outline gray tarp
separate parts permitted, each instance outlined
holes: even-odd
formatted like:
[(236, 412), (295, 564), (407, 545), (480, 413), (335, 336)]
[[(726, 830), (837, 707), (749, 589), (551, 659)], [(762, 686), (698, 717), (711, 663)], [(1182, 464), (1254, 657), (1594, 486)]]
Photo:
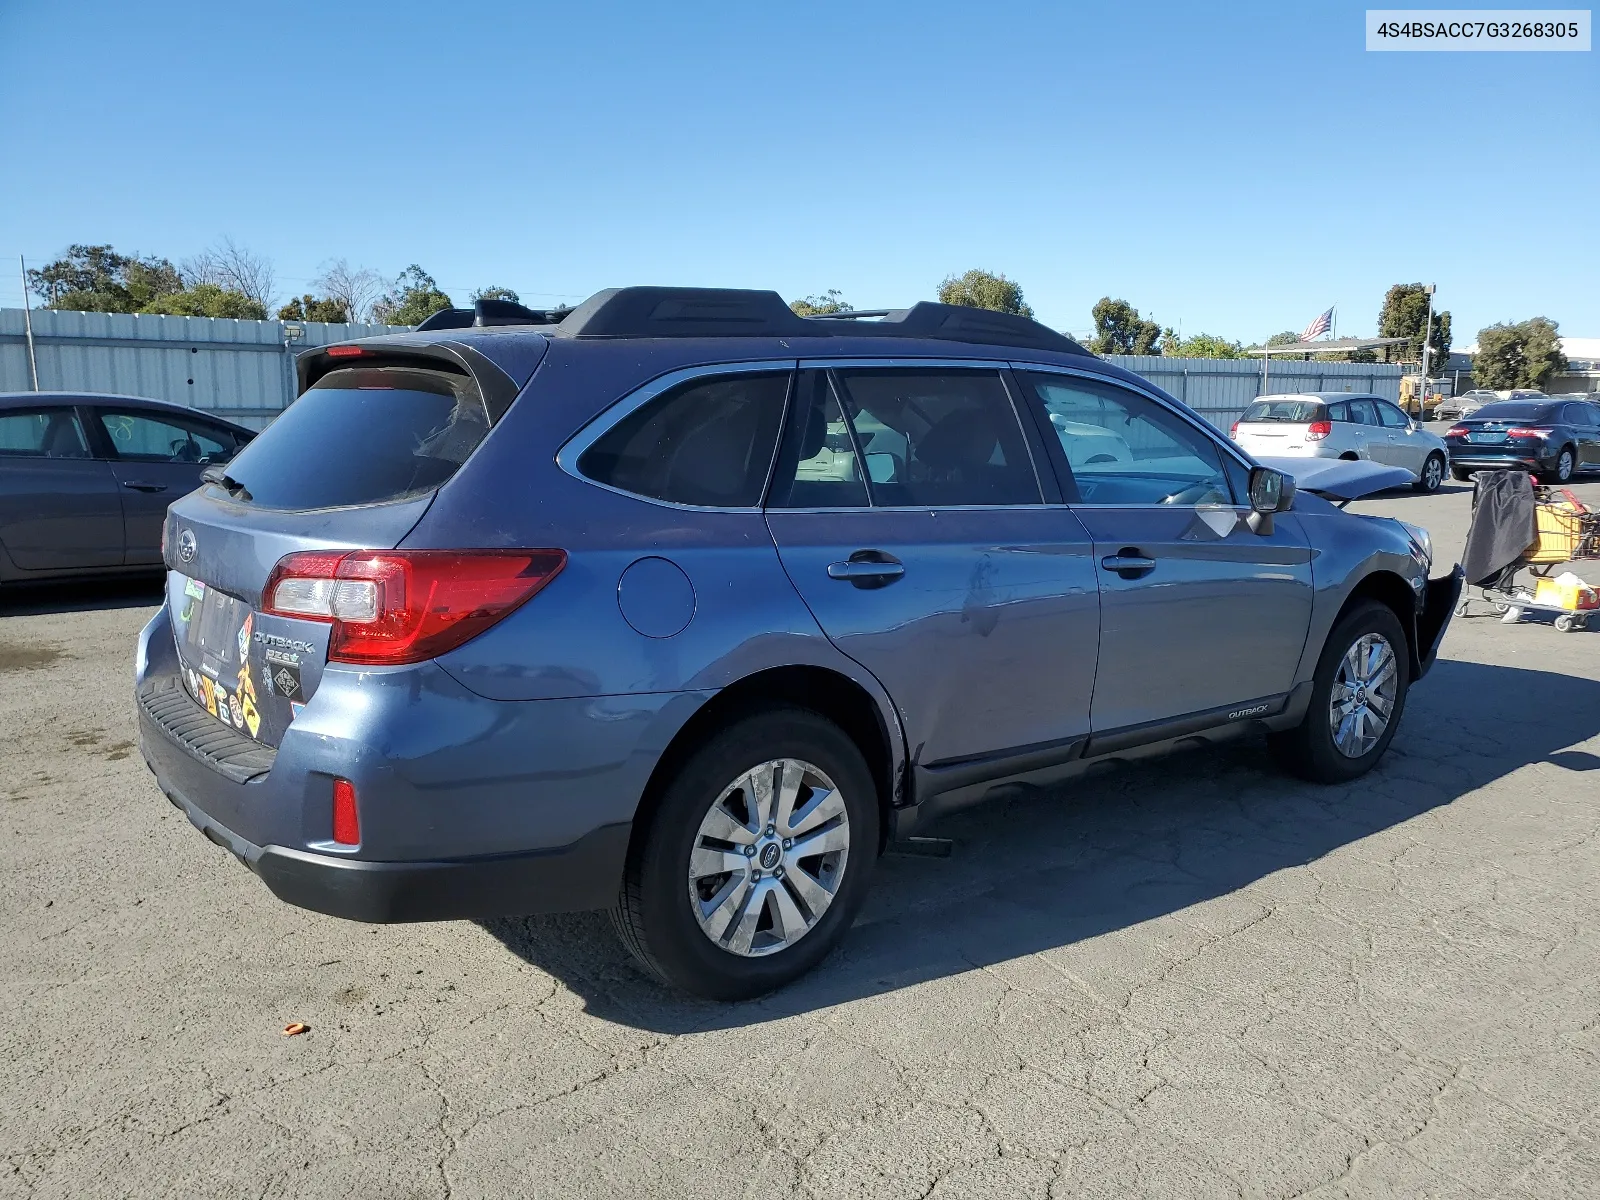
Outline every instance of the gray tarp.
[(1476, 486), (1475, 503), (1463, 557), (1464, 574), (1467, 582), (1476, 586), (1487, 586), (1519, 558), (1536, 538), (1535, 501), (1531, 477), (1525, 472), (1509, 470), (1479, 472), (1474, 477)]

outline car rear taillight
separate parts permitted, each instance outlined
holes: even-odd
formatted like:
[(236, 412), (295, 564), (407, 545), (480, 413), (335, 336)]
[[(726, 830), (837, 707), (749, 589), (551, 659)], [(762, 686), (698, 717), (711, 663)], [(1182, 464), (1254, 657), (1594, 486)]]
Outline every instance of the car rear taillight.
[(1447, 437), (1458, 437), (1465, 436), (1468, 431), (1467, 427), (1457, 424), (1449, 428), (1444, 435)]
[(331, 661), (391, 666), (424, 661), (459, 646), (495, 624), (545, 587), (565, 567), (566, 553), (558, 548), (525, 550), (301, 552), (286, 556), (274, 567), (263, 593), (263, 613), (329, 622), (332, 626), (328, 656)]
[(328, 357), (360, 357), (369, 353), (364, 347), (350, 345), (338, 345), (329, 347), (324, 351)]
[(1331, 434), (1332, 430), (1331, 420), (1320, 420), (1309, 423), (1303, 436), (1309, 441), (1322, 440)]
[(1511, 428), (1506, 431), (1506, 436), (1510, 438), (1543, 438), (1549, 436), (1551, 431), (1547, 430), (1528, 428)]
[(357, 846), (360, 841), (359, 818), (354, 787), (350, 780), (335, 778), (333, 788), (332, 833), (334, 842), (342, 845)]
[(1240, 422), (1235, 420), (1230, 427), (1229, 434), (1230, 438), (1237, 440), (1237, 435)]

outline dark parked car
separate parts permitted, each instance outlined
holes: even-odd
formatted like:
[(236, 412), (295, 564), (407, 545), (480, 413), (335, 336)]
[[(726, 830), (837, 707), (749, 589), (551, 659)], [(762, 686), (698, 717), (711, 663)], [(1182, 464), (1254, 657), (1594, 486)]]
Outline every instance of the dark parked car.
[(776, 987), (819, 961), (850, 927), (878, 855), (888, 841), (1005, 783), (1045, 784), (1122, 753), (1264, 728), (1283, 763), (1311, 779), (1347, 781), (1372, 768), (1396, 733), (1410, 685), (1429, 668), (1461, 584), (1458, 574), (1431, 582), (1428, 534), (1402, 522), (1347, 513), (1328, 501), (1410, 481), (1407, 470), (1368, 462), (1292, 460), (1300, 490), (1165, 393), (1028, 319), (935, 304), (854, 319), (796, 317), (775, 293), (632, 287), (599, 294), (560, 320), (499, 302), (439, 315), (420, 331), (320, 349), (300, 357), (301, 397), (207, 486), (175, 504), (167, 525), (168, 600), (141, 635), (135, 662), (142, 750), (167, 797), (286, 901), (363, 921), (398, 921), (609, 908), (627, 945), (659, 977), (708, 996), (743, 997)]
[(108, 573), (152, 572), (161, 568), (160, 536), (168, 504), (199, 486), (201, 473), (211, 464), (226, 463), (255, 433), (172, 402), (111, 395), (27, 392), (0, 395), (0, 585)]
[(1534, 474), (1544, 483), (1565, 483), (1579, 472), (1600, 470), (1600, 408), (1580, 400), (1508, 400), (1484, 406), (1449, 428), (1446, 435), (1454, 477), (1462, 481), (1479, 469), (1518, 468)]

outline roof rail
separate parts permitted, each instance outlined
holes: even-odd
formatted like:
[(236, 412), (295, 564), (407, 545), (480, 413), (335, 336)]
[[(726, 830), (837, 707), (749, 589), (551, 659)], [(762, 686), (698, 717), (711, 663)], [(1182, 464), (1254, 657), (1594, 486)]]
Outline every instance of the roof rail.
[[(1090, 353), (1075, 341), (1028, 318), (1000, 312), (925, 302), (900, 310), (875, 310), (810, 317), (798, 317), (775, 291), (697, 288), (627, 287), (598, 292), (562, 318), (554, 336), (577, 338), (649, 338), (706, 336), (735, 337), (775, 337), (860, 336), (940, 340), (1046, 350), (1083, 355)], [(854, 322), (866, 316), (881, 317), (868, 333)]]
[(572, 310), (566, 307), (543, 310), (530, 309), (518, 303), (499, 299), (482, 299), (475, 302), (473, 309), (451, 308), (439, 310), (426, 319), (416, 328), (420, 331), (443, 329), (513, 325), (557, 325)]

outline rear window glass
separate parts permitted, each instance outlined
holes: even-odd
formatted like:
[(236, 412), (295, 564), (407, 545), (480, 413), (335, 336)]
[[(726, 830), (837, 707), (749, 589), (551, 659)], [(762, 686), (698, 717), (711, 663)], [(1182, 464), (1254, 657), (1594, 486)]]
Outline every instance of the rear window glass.
[(1241, 419), (1246, 422), (1270, 422), (1307, 423), (1318, 419), (1322, 405), (1316, 401), (1290, 400), (1261, 400), (1250, 405)]
[(776, 448), (790, 379), (788, 371), (697, 380), (658, 396), (618, 422), (581, 455), (577, 469), (590, 480), (634, 494), (671, 503), (708, 507), (747, 508), (759, 506)]
[(380, 503), (435, 489), (451, 478), (488, 432), (489, 422), (484, 404), (471, 378), (446, 372), (411, 368), (380, 367), (336, 370), (321, 379), (239, 453), (226, 472), (248, 494), (235, 497), (268, 508), (309, 509)]
[(1510, 401), (1488, 404), (1478, 409), (1473, 415), (1475, 419), (1495, 420), (1506, 419), (1535, 422), (1547, 422), (1552, 420), (1557, 406), (1549, 404)]

